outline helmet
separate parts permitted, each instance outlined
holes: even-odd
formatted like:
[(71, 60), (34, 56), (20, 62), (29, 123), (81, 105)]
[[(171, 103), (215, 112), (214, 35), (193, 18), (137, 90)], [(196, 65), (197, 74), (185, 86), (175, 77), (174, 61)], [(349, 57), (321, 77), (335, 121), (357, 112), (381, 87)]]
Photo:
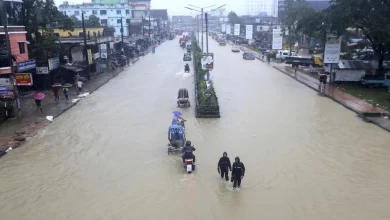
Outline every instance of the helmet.
[(187, 140), (186, 143), (187, 146), (191, 146), (191, 141)]

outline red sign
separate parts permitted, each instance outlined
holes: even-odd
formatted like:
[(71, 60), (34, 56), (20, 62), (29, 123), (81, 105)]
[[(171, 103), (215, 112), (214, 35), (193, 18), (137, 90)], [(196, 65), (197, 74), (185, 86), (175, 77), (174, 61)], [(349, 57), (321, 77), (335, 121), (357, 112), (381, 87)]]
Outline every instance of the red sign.
[(33, 85), (33, 83), (32, 74), (30, 73), (16, 73), (15, 76), (16, 74), (15, 82), (16, 80), (16, 85), (21, 86), (29, 86)]

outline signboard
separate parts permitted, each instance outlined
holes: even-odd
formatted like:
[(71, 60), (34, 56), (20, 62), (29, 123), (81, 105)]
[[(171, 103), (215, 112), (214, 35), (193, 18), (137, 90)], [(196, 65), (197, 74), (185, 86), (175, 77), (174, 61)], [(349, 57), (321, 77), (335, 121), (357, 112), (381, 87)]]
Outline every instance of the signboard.
[(17, 64), (17, 70), (18, 72), (22, 72), (28, 70), (35, 69), (36, 67), (36, 61), (34, 60), (29, 60), (27, 61), (22, 62), (18, 63)]
[(49, 74), (49, 68), (47, 67), (36, 67), (36, 74)]
[(107, 44), (100, 44), (100, 48), (101, 58), (107, 59), (106, 58), (108, 57), (107, 52)]
[(246, 25), (246, 39), (250, 40), (251, 39), (253, 38), (253, 25)]
[(204, 70), (208, 69), (209, 70), (213, 70), (214, 64), (214, 54), (212, 53), (203, 53), (201, 61), (202, 69)]
[(33, 83), (32, 74), (30, 73), (17, 73), (14, 75), (16, 75), (15, 79), (16, 83), (16, 85), (21, 86), (29, 86), (33, 85)]
[(93, 59), (91, 49), (89, 49), (87, 50), (88, 56), (88, 63), (91, 64), (93, 63)]
[(221, 32), (226, 32), (226, 24), (222, 24), (222, 28)]
[(231, 32), (231, 25), (227, 24), (229, 25), (226, 25), (226, 34), (229, 34), (230, 36)]
[(56, 69), (60, 66), (60, 64), (59, 57), (56, 57), (48, 59), (49, 72), (50, 71)]
[(324, 59), (324, 63), (331, 64), (335, 63), (339, 63), (340, 59), (341, 43), (341, 37), (336, 37), (338, 36), (328, 34), (327, 37), (325, 46)]
[(273, 31), (272, 48), (274, 50), (279, 50), (283, 49), (283, 35), (281, 31), (279, 30), (274, 29)]
[(239, 36), (240, 34), (240, 24), (235, 24), (234, 27), (234, 34), (235, 36)]

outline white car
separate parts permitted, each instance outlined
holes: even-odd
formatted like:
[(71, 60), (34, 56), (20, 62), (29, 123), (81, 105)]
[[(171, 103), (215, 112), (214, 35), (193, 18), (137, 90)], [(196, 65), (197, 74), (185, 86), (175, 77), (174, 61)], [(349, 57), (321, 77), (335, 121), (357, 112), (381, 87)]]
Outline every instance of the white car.
[(238, 46), (233, 46), (232, 48), (232, 52), (240, 52), (240, 47)]

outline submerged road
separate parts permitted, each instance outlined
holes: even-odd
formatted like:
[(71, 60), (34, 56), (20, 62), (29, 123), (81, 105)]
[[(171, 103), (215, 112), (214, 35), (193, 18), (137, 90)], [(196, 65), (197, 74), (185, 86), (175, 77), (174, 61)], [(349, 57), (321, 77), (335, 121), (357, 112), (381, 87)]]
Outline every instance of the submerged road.
[[(183, 50), (179, 47), (177, 39), (165, 43), (158, 47), (155, 54), (147, 55), (132, 67), (91, 95), (60, 117), (22, 147), (12, 151), (0, 160), (0, 219), (15, 220), (42, 220), (157, 219), (218, 219), (327, 220), (332, 219), (345, 220), (390, 219), (390, 159), (390, 136), (380, 128), (360, 121), (355, 114), (330, 100), (321, 96), (262, 62), (243, 60), (241, 54), (231, 52), (229, 46), (220, 47), (210, 38), (210, 51), (215, 53), (214, 81), (221, 108), (221, 119), (195, 119), (193, 107), (181, 110), (186, 121), (187, 137), (197, 145), (197, 170), (191, 175), (185, 173), (178, 155), (166, 155), (167, 129), (171, 121), (172, 111), (176, 110), (176, 96), (179, 88), (188, 88), (193, 99), (193, 75), (183, 73)], [(240, 192), (231, 191), (231, 185), (221, 181), (217, 174), (217, 161), (225, 150), (233, 161), (235, 156), (239, 156), (247, 169)]]

